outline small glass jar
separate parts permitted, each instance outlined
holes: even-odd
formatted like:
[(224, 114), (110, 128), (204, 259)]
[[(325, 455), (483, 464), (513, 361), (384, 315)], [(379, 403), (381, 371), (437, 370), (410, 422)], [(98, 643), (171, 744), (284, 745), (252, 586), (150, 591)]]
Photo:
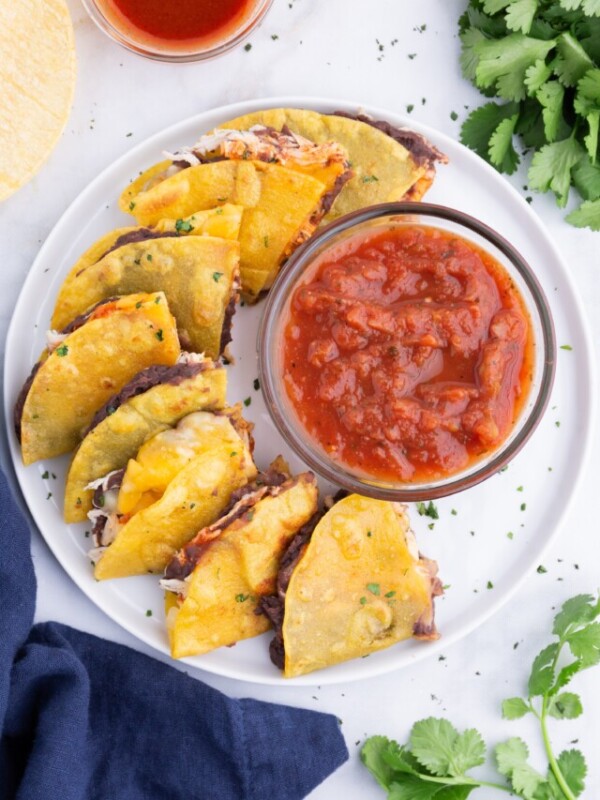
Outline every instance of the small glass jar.
[[(290, 447), (318, 474), (348, 491), (386, 500), (411, 501), (434, 499), (455, 493), (475, 485), (499, 471), (521, 450), (539, 423), (548, 402), (554, 378), (556, 345), (553, 324), (547, 300), (532, 270), (512, 245), (488, 226), (461, 212), (449, 208), (423, 203), (389, 203), (361, 210), (341, 218), (325, 228), (294, 253), (282, 270), (268, 295), (260, 327), (258, 344), (260, 381), (266, 403), (275, 424)], [(420, 482), (382, 480), (362, 474), (358, 470), (332, 458), (307, 432), (288, 397), (284, 383), (283, 352), (284, 331), (292, 296), (302, 277), (325, 252), (356, 236), (407, 224), (432, 228), (455, 234), (491, 255), (509, 275), (519, 291), (530, 318), (533, 342), (532, 375), (529, 392), (509, 433), (497, 447), (462, 470), (435, 480)]]
[(81, 0), (91, 18), (101, 30), (116, 42), (133, 52), (151, 59), (173, 63), (198, 61), (210, 59), (222, 54), (239, 44), (259, 25), (272, 4), (274, 0), (248, 0), (247, 7), (234, 19), (212, 34), (201, 39), (191, 40), (168, 39), (146, 33), (137, 27), (113, 6), (109, 0)]

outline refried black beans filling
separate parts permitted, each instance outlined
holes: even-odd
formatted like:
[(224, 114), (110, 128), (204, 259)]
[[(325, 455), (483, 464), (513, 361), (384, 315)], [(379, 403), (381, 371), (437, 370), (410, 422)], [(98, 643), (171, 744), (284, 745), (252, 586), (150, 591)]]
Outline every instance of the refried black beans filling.
[(116, 411), (119, 407), (132, 398), (145, 392), (157, 385), (178, 385), (184, 380), (191, 378), (212, 366), (210, 361), (196, 363), (192, 362), (187, 363), (183, 362), (170, 366), (154, 365), (141, 371), (115, 395), (109, 399), (105, 405), (96, 413), (84, 435), (86, 435), (105, 419)]

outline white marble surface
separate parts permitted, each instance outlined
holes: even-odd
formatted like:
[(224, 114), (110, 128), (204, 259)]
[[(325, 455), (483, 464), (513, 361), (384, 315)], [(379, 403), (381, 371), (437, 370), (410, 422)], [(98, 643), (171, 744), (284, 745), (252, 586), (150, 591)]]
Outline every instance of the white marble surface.
[[(419, 4), (391, 0), (327, 0), (277, 0), (260, 30), (250, 37), (251, 50), (240, 49), (206, 64), (172, 66), (139, 59), (108, 41), (87, 18), (78, 0), (70, 0), (77, 41), (79, 74), (73, 114), (61, 142), (36, 179), (0, 207), (0, 253), (3, 281), (0, 303), (1, 343), (22, 283), (37, 250), (65, 208), (102, 168), (126, 151), (129, 146), (172, 123), (202, 110), (240, 100), (289, 94), (345, 98), (403, 112), (412, 103), (413, 117), (455, 137), (467, 106), (481, 103), (480, 95), (459, 75), (456, 21), (463, 8), (464, 0), (420, 0)], [(500, 718), (499, 701), (522, 691), (533, 656), (547, 643), (553, 607), (577, 592), (595, 590), (599, 583), (597, 484), (600, 462), (596, 448), (560, 536), (544, 558), (545, 574), (533, 573), (514, 599), (480, 629), (444, 652), (444, 660), (427, 661), (387, 676), (343, 686), (318, 688), (264, 687), (193, 673), (231, 695), (285, 702), (334, 713), (342, 720), (351, 760), (311, 795), (312, 800), (327, 800), (343, 796), (349, 800), (375, 800), (384, 796), (358, 761), (359, 743), (368, 735), (380, 732), (404, 741), (413, 721), (431, 715), (446, 715), (460, 727), (477, 726), (491, 745), (516, 734), (528, 738), (537, 766), (544, 764), (537, 731), (529, 720), (507, 723)], [(39, 581), (37, 619), (55, 619), (149, 652), (96, 608), (68, 579), (36, 531), (32, 547)], [(534, 197), (533, 204), (573, 273), (591, 324), (594, 341), (600, 340), (600, 235), (570, 228), (550, 197)], [(577, 738), (590, 767), (585, 798), (600, 798), (600, 669), (579, 676), (574, 687), (583, 695), (585, 714), (580, 720), (552, 725), (557, 750)], [(473, 797), (489, 800), (501, 795), (484, 788)], [(527, 182), (523, 173), (512, 178), (518, 188)]]

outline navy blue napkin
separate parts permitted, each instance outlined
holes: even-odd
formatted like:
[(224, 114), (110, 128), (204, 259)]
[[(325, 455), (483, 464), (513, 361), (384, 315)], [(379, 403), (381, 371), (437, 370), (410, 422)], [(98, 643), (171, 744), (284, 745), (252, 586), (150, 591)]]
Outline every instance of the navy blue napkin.
[(0, 472), (0, 800), (228, 800), (296, 800), (304, 797), (349, 757), (335, 716), (246, 699), (234, 700), (171, 667), (128, 648), (53, 622), (32, 626), (36, 591), (28, 526), (10, 494), (5, 477)]

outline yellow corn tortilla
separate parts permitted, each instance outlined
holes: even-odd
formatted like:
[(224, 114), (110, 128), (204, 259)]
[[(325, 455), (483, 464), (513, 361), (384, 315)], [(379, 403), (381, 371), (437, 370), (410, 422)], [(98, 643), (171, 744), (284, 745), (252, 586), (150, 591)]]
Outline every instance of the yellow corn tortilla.
[(0, 4), (0, 85), (2, 89), (0, 99), (0, 201), (5, 199), (30, 179), (39, 169), (56, 144), (68, 120), (76, 80), (76, 60), (73, 28), (65, 0), (6, 0)]
[(240, 264), (243, 294), (249, 300), (255, 300), (262, 291), (270, 287), (281, 265), (294, 249), (312, 234), (318, 221), (314, 216), (327, 189), (325, 184), (313, 177), (275, 164), (268, 164), (258, 161), (218, 161), (186, 168), (130, 199), (131, 186), (126, 191), (128, 195), (121, 198), (121, 207), (133, 214), (141, 225), (150, 225), (165, 217), (180, 218), (197, 209), (203, 209), (224, 202), (243, 206), (244, 210), (240, 232)]
[(77, 446), (97, 410), (143, 368), (155, 364), (174, 364), (181, 354), (175, 321), (170, 312), (165, 295), (158, 293), (129, 295), (99, 306), (82, 326), (70, 333), (60, 345), (50, 353), (44, 351), (25, 400), (21, 421), (21, 444), (23, 460), (26, 465), (43, 458), (51, 458), (71, 451)]
[(129, 459), (133, 458), (143, 443), (159, 432), (173, 426), (181, 419), (194, 411), (224, 409), (226, 398), (226, 370), (205, 358), (202, 371), (177, 383), (160, 383), (132, 397), (121, 404), (87, 434), (73, 456), (66, 479), (64, 510), (65, 522), (70, 523), (85, 521), (92, 506), (93, 490), (85, 487), (112, 471), (125, 467)]
[[(316, 513), (318, 494), (315, 479), (310, 473), (304, 473), (281, 487), (281, 493), (261, 499), (248, 511), (229, 525), (215, 539), (209, 534), (199, 561), (189, 579), (189, 587), (185, 599), (180, 606), (175, 594), (166, 592), (167, 623), (172, 655), (176, 658), (200, 654), (265, 632), (271, 626), (266, 617), (254, 613), (261, 595), (274, 593), (279, 560), (293, 536)], [(203, 545), (203, 531), (193, 542)]]
[(331, 221), (340, 216), (370, 205), (392, 201), (401, 200), (414, 185), (425, 176), (426, 167), (416, 163), (408, 150), (389, 136), (363, 122), (302, 109), (280, 108), (254, 112), (222, 123), (218, 127), (246, 130), (259, 123), (279, 130), (286, 125), (293, 131), (317, 143), (334, 140), (346, 148), (354, 175), (344, 187), (324, 221)]
[(219, 358), (226, 310), (231, 300), (236, 298), (239, 272), (239, 243), (235, 241), (206, 236), (186, 236), (181, 237), (158, 238), (129, 243), (115, 249), (96, 262), (69, 274), (59, 293), (52, 319), (52, 328), (60, 330), (83, 311), (101, 300), (117, 295), (143, 291), (148, 292), (160, 290), (164, 292), (177, 322), (180, 337), (190, 351), (204, 353), (213, 358)]
[(434, 638), (431, 562), (421, 559), (411, 536), (405, 511), (396, 504), (350, 495), (336, 504), (319, 522), (304, 553), (293, 573), (286, 593), (283, 632), (286, 677), (298, 676), (350, 659), (368, 655), (412, 636), (418, 623), (430, 632), (423, 638)]
[(170, 482), (160, 499), (136, 513), (121, 527), (114, 540), (103, 553), (95, 566), (94, 574), (97, 581), (143, 574), (162, 572), (174, 554), (202, 528), (214, 521), (226, 506), (233, 491), (246, 483), (257, 474), (249, 449), (240, 437), (232, 435), (217, 443), (211, 438), (207, 449), (191, 459)]

